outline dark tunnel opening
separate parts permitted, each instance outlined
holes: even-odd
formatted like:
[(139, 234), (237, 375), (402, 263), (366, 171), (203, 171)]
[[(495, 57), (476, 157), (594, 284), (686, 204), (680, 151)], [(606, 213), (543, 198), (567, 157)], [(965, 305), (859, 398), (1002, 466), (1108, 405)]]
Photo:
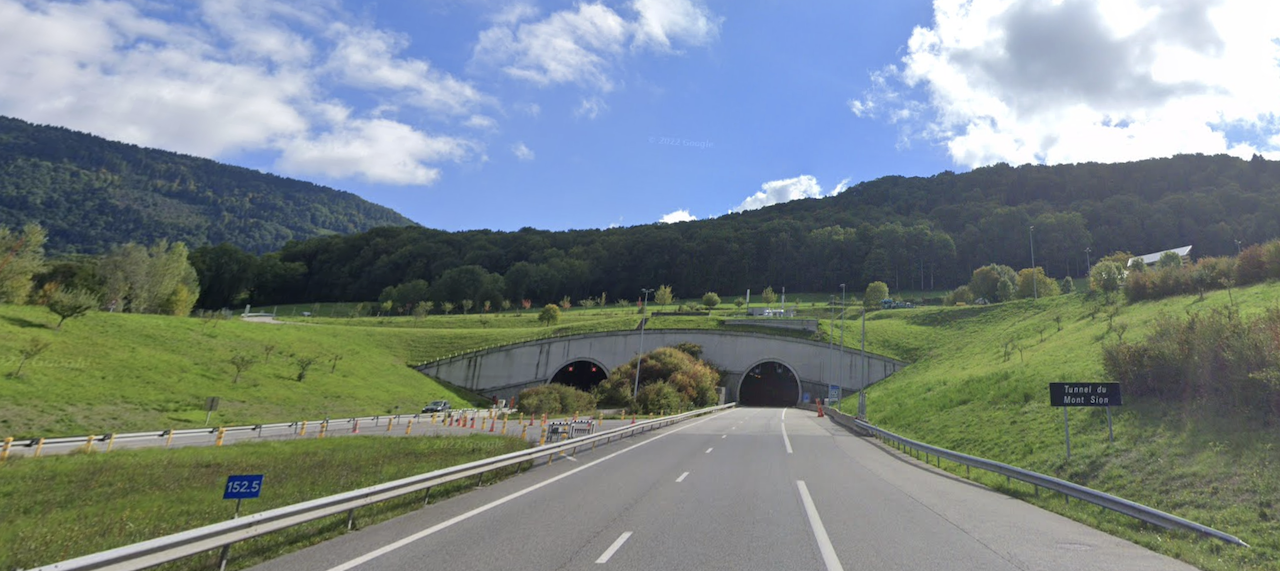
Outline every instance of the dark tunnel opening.
[(796, 405), (800, 397), (798, 380), (790, 368), (776, 361), (770, 361), (757, 365), (745, 373), (738, 392), (738, 403), (742, 406), (777, 407), (787, 407)]
[(602, 381), (606, 379), (608, 375), (604, 368), (590, 361), (581, 360), (571, 362), (560, 368), (549, 382), (567, 385), (583, 391), (590, 392)]

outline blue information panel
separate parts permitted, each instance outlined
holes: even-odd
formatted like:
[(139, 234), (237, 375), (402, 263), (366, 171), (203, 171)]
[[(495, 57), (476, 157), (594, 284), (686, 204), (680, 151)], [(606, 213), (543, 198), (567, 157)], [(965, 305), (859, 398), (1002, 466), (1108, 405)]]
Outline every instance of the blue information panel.
[(828, 399), (832, 401), (839, 401), (841, 398), (841, 387), (837, 385), (829, 385)]
[(224, 491), (223, 499), (247, 499), (258, 498), (261, 491), (263, 480), (263, 475), (232, 475), (228, 477)]

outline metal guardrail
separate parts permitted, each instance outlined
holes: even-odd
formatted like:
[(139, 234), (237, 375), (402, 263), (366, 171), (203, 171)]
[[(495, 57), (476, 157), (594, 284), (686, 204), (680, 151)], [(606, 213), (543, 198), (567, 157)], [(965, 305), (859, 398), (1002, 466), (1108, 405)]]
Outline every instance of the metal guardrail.
[(546, 458), (549, 464), (561, 452), (632, 435), (701, 415), (732, 408), (734, 403), (636, 423), (601, 432), (597, 434), (477, 461), (327, 497), (274, 509), (143, 542), (40, 567), (31, 571), (85, 571), (94, 570), (131, 571), (145, 569), (330, 516), (347, 512), (349, 525), (354, 521), (354, 510), (418, 492), (428, 495), (432, 487), (476, 476), (482, 481), (485, 473), (498, 469)]
[(925, 454), (926, 464), (930, 455), (937, 457), (939, 466), (942, 458), (954, 463), (976, 468), (1031, 484), (1039, 488), (1044, 488), (1061, 493), (1068, 498), (1078, 499), (1166, 529), (1191, 531), (1235, 545), (1249, 547), (1247, 543), (1232, 535), (1138, 503), (1056, 478), (1006, 464), (929, 445), (903, 437), (831, 408), (823, 410), (836, 423), (863, 434), (869, 434), (903, 449), (911, 449)]

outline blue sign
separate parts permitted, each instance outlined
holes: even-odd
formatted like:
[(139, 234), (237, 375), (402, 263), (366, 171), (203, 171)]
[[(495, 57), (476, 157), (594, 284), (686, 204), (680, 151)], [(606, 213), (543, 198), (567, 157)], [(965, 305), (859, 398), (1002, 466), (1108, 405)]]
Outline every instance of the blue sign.
[(811, 396), (810, 398), (810, 393), (806, 392), (804, 394), (803, 392), (802, 402), (807, 403), (811, 403), (812, 401)]
[(261, 491), (263, 480), (263, 475), (230, 475), (227, 480), (225, 489), (223, 499), (249, 499), (258, 498)]
[(837, 385), (829, 385), (828, 399), (834, 401), (839, 401), (841, 398), (841, 387)]

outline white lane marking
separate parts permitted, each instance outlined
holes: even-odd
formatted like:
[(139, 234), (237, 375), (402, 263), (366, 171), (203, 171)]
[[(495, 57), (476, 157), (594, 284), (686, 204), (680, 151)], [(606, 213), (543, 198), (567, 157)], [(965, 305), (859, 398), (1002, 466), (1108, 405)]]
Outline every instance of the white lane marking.
[(565, 458), (569, 460), (574, 462), (578, 462), (578, 461), (575, 457), (571, 456), (565, 456)]
[(785, 415), (787, 411), (787, 410), (785, 407), (782, 411), (781, 415), (781, 419), (784, 420), (785, 420)]
[(804, 480), (797, 480), (798, 487), (807, 516), (824, 561), (827, 571), (843, 571), (843, 567), (838, 559), (833, 546), (826, 532)]
[(676, 480), (677, 484), (683, 481), (689, 474), (689, 472), (685, 471), (687, 472), (682, 473)]
[(785, 446), (788, 454), (792, 454), (793, 452), (791, 444), (785, 428), (785, 424), (782, 424), (781, 427)]
[(329, 569), (328, 571), (347, 571), (355, 567), (417, 541), (465, 520), (565, 478), (569, 476), (639, 447), (718, 417), (720, 415), (713, 415), (707, 418), (656, 436), (650, 439), (638, 443), (524, 489), (503, 497), (414, 534)]
[(607, 562), (629, 538), (633, 533), (629, 531), (621, 534), (621, 535), (596, 561), (597, 564), (602, 564)]
[(713, 446), (712, 448), (708, 448), (705, 452), (706, 453), (711, 453), (713, 449)]
[(727, 434), (723, 435), (722, 434), (722, 439), (723, 439), (727, 438)]

